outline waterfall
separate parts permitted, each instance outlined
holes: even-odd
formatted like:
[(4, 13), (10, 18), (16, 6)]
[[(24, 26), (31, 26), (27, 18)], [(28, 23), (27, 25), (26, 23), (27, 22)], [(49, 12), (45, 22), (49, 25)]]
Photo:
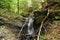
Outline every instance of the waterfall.
[(27, 27), (28, 25), (27, 31), (28, 35), (31, 35), (26, 37), (28, 38), (25, 40), (31, 40), (30, 36), (34, 36), (34, 27), (33, 26), (34, 18), (33, 17), (28, 20), (28, 24)]
[(33, 26), (34, 18), (30, 18), (28, 22), (28, 30), (27, 28), (28, 35), (33, 35), (34, 34), (34, 30)]

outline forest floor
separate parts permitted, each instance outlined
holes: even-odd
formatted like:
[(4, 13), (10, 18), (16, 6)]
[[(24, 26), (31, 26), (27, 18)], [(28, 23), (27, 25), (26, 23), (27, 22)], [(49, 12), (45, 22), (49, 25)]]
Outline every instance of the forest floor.
[[(4, 20), (6, 24), (7, 23), (11, 23), (12, 25), (5, 25), (7, 24), (1, 25), (0, 26), (0, 40), (2, 36), (3, 39), (1, 40), (5, 39), (3, 40), (17, 40), (16, 36), (17, 36), (15, 32), (19, 33), (17, 32), (20, 30), (18, 26), (20, 25), (21, 21), (20, 23), (19, 19), (20, 21), (20, 17), (16, 15), (9, 13), (11, 14), (7, 13), (8, 14), (4, 13), (6, 14), (0, 14), (1, 15), (0, 18), (0, 24), (1, 24), (2, 21), (2, 24)], [(51, 25), (49, 30), (46, 34), (46, 39), (44, 40), (60, 40), (60, 21), (56, 22), (53, 22)], [(12, 24), (13, 25), (17, 25), (17, 26), (13, 27)], [(3, 20), (1, 20), (2, 18)], [(12, 28), (11, 29), (11, 27), (12, 27)], [(16, 28), (15, 29), (15, 27), (16, 27)]]
[(46, 40), (60, 40), (60, 21), (56, 22), (54, 22), (51, 26), (49, 30), (46, 35)]

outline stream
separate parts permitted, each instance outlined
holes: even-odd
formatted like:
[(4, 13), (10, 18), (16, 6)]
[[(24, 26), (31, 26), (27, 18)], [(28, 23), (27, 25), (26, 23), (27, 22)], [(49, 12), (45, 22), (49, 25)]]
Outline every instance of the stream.
[[(27, 34), (31, 36), (34, 36), (35, 34), (33, 23), (34, 22), (34, 18), (33, 17), (28, 20), (28, 25), (26, 26), (28, 26), (27, 30)], [(31, 40), (29, 36), (28, 35), (26, 40)]]

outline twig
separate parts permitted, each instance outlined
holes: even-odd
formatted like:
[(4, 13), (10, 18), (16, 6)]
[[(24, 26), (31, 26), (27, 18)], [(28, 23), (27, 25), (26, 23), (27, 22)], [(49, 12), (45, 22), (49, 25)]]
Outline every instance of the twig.
[(19, 40), (19, 38), (23, 29), (24, 28), (28, 21), (28, 18), (23, 25), (20, 31), (19, 30), (18, 39)]
[(41, 31), (41, 30), (43, 26), (44, 21), (48, 18), (49, 14), (49, 9), (46, 17), (45, 17), (41, 23), (38, 34), (37, 36), (37, 40), (41, 40), (39, 39)]

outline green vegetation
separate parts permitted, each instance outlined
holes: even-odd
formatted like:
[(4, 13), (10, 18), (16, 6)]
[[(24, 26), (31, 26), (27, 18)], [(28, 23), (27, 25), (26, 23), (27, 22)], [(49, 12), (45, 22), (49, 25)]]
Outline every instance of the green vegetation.
[[(51, 10), (49, 11), (50, 14), (48, 15), (48, 18), (44, 21), (45, 23), (43, 23), (43, 26), (46, 26), (49, 25), (49, 23), (50, 21), (56, 21), (56, 20), (59, 20), (60, 21), (60, 5), (57, 4), (57, 6), (55, 5), (54, 6), (49, 6), (51, 3), (53, 3), (53, 2), (59, 2), (60, 3), (60, 0), (0, 0), (0, 31), (3, 33), (3, 31), (5, 32), (4, 30), (6, 30), (8, 34), (9, 31), (11, 31), (10, 33), (11, 33), (11, 35), (14, 35), (15, 36), (15, 34), (13, 33), (18, 32), (16, 31), (18, 29), (20, 30), (21, 28), (20, 28), (20, 24), (23, 25), (25, 21), (25, 19), (23, 19), (23, 17), (25, 15), (26, 17), (27, 15), (29, 16), (28, 14), (34, 13), (35, 12), (37, 13), (33, 15), (35, 16), (35, 23), (37, 25), (38, 28), (41, 24), (42, 21), (47, 16), (47, 12), (48, 10)], [(45, 40), (46, 39), (46, 35), (45, 34), (40, 36), (40, 40)], [(2, 32), (1, 29), (4, 28)], [(59, 11), (57, 11), (57, 12), (55, 10), (59, 10)], [(48, 7), (46, 8), (47, 5)], [(14, 26), (13, 28), (12, 26)], [(12, 27), (12, 29), (10, 27)], [(12, 40), (14, 40), (13, 38)], [(6, 29), (5, 29), (6, 26)], [(53, 11), (51, 12), (51, 11)], [(46, 23), (46, 25), (45, 24)], [(59, 25), (60, 26), (60, 24)], [(47, 34), (49, 34), (47, 33)], [(8, 37), (6, 36), (6, 37)], [(59, 38), (58, 39), (59, 40)], [(37, 12), (36, 11), (37, 11)], [(56, 13), (55, 12), (56, 12)], [(23, 16), (22, 16), (23, 15)], [(46, 22), (45, 21), (46, 21)], [(51, 23), (50, 23), (51, 24)], [(57, 23), (58, 24), (58, 23)], [(16, 27), (16, 28), (15, 27)], [(15, 28), (15, 29), (14, 28)], [(58, 28), (57, 28), (58, 29)], [(14, 29), (14, 30), (13, 29)], [(39, 29), (38, 30), (39, 30)], [(51, 30), (51, 29), (50, 29)], [(13, 31), (12, 31), (13, 30)], [(57, 32), (56, 32), (57, 33)], [(1, 35), (1, 34), (0, 34)], [(10, 35), (10, 34), (9, 35)]]

